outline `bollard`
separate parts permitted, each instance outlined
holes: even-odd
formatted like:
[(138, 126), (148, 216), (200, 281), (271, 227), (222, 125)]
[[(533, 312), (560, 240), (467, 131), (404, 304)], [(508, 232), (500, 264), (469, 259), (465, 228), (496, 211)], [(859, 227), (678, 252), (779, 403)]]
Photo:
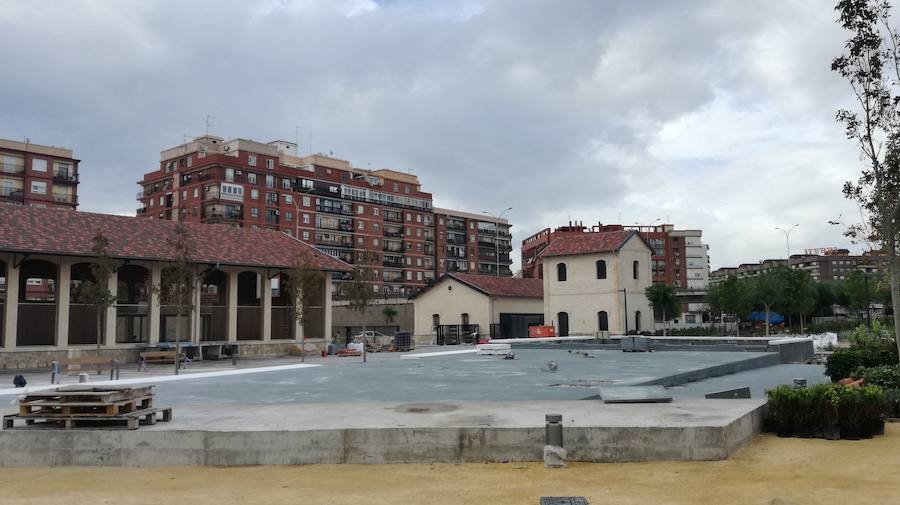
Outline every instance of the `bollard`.
[(545, 433), (546, 445), (563, 448), (563, 444), (562, 419), (562, 415), (558, 414), (548, 414), (545, 416), (546, 422)]
[(804, 378), (794, 378), (793, 382), (794, 386), (794, 388), (805, 388), (807, 385), (807, 380)]
[(60, 366), (58, 361), (52, 361), (51, 366), (51, 384), (58, 384), (60, 379)]

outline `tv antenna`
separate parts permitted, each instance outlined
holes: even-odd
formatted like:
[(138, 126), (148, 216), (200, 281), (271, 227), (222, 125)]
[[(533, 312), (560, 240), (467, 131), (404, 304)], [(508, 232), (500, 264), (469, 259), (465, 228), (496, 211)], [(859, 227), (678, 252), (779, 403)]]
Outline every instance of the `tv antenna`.
[(214, 116), (210, 115), (206, 115), (205, 117), (206, 135), (209, 135), (209, 132), (210, 128), (214, 126), (213, 122), (214, 120)]
[(295, 126), (295, 143), (297, 146), (298, 156), (300, 153), (300, 148), (299, 139), (302, 134), (302, 127), (300, 126)]

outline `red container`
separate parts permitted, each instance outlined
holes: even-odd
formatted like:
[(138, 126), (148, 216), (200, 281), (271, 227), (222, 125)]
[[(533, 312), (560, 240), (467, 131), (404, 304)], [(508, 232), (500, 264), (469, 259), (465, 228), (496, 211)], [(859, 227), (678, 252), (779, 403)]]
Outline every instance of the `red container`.
[(556, 336), (555, 326), (529, 326), (529, 338), (552, 337)]

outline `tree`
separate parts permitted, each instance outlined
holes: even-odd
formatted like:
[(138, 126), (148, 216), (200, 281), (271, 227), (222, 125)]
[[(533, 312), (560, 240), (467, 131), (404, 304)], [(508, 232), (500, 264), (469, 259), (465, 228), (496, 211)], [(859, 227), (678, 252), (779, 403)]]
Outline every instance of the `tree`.
[[(282, 279), (282, 288), (290, 301), (289, 307), (291, 316), (298, 324), (303, 325), (310, 319), (311, 308), (315, 305), (322, 295), (322, 288), (325, 282), (324, 273), (316, 269), (313, 263), (306, 255), (298, 254), (292, 267)], [(304, 349), (305, 330), (300, 336), (300, 346), (301, 362), (305, 361), (305, 353)]]
[(749, 296), (749, 288), (747, 280), (741, 280), (733, 276), (729, 276), (726, 280), (713, 286), (710, 291), (711, 298), (724, 318), (724, 314), (730, 314), (735, 316), (736, 320), (736, 332), (738, 337), (741, 317), (747, 315), (752, 309)]
[(390, 306), (385, 306), (381, 312), (382, 316), (385, 320), (386, 326), (390, 326), (394, 321), (398, 313), (394, 307)]
[(837, 288), (835, 284), (828, 282), (815, 282), (816, 296), (816, 314), (826, 316), (833, 314), (832, 306), (837, 303)]
[(781, 266), (765, 271), (754, 277), (752, 283), (751, 297), (755, 305), (764, 307), (765, 313), (765, 335), (768, 337), (770, 333), (770, 314), (772, 306), (781, 303), (784, 298), (786, 280), (790, 273), (787, 267)]
[[(351, 273), (350, 280), (344, 283), (344, 293), (347, 299), (350, 310), (359, 312), (363, 317), (375, 298), (374, 284), (372, 283), (376, 280), (372, 266), (376, 262), (376, 257), (373, 253), (365, 252), (360, 252), (357, 256), (357, 261), (356, 266)], [(363, 362), (366, 362), (365, 324), (363, 324)]]
[(871, 249), (886, 253), (893, 311), (895, 344), (900, 353), (900, 35), (891, 25), (889, 4), (884, 0), (840, 0), (835, 8), (839, 15), (838, 23), (851, 34), (844, 53), (833, 60), (831, 68), (848, 82), (856, 103), (854, 110), (842, 109), (837, 111), (836, 118), (844, 127), (846, 137), (858, 146), (865, 164), (858, 180), (844, 182), (843, 195), (859, 205), (863, 218), (861, 222), (849, 226), (845, 233), (854, 240), (867, 243)]
[(680, 313), (681, 306), (677, 298), (674, 286), (670, 286), (662, 283), (654, 283), (646, 288), (645, 294), (655, 313), (662, 316), (663, 324), (663, 335), (666, 336), (666, 329), (669, 319), (677, 317)]
[(163, 269), (159, 285), (151, 288), (159, 295), (161, 305), (175, 306), (176, 312), (175, 339), (175, 374), (179, 374), (180, 364), (180, 344), (182, 337), (182, 316), (195, 308), (193, 303), (196, 281), (195, 266), (191, 259), (192, 255), (192, 248), (188, 228), (183, 221), (179, 221), (175, 229), (175, 237), (166, 240), (173, 258), (169, 266)]
[(866, 280), (863, 273), (859, 271), (852, 271), (846, 277), (842, 284), (842, 288), (846, 298), (846, 306), (858, 313), (866, 308), (867, 304)]
[(817, 304), (817, 290), (814, 282), (811, 276), (807, 271), (799, 269), (791, 269), (786, 272), (785, 289), (783, 299), (783, 304), (789, 311), (799, 313), (801, 321), (801, 334), (804, 330), (804, 316), (815, 311)]
[[(108, 288), (110, 280), (116, 271), (115, 262), (108, 256), (109, 241), (99, 229), (93, 237), (92, 252), (94, 256), (94, 261), (90, 263), (91, 279), (83, 282), (76, 290), (75, 299), (80, 303), (92, 305), (96, 313), (97, 357), (101, 355), (102, 344), (106, 339), (105, 316), (108, 308), (116, 303), (116, 297)], [(100, 370), (98, 366), (98, 375)]]

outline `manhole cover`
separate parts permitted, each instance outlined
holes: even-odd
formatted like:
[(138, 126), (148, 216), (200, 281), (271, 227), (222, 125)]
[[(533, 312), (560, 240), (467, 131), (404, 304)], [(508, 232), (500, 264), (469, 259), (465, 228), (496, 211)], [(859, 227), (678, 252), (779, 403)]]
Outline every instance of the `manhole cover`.
[(586, 499), (582, 497), (541, 497), (540, 501), (540, 505), (589, 505)]

